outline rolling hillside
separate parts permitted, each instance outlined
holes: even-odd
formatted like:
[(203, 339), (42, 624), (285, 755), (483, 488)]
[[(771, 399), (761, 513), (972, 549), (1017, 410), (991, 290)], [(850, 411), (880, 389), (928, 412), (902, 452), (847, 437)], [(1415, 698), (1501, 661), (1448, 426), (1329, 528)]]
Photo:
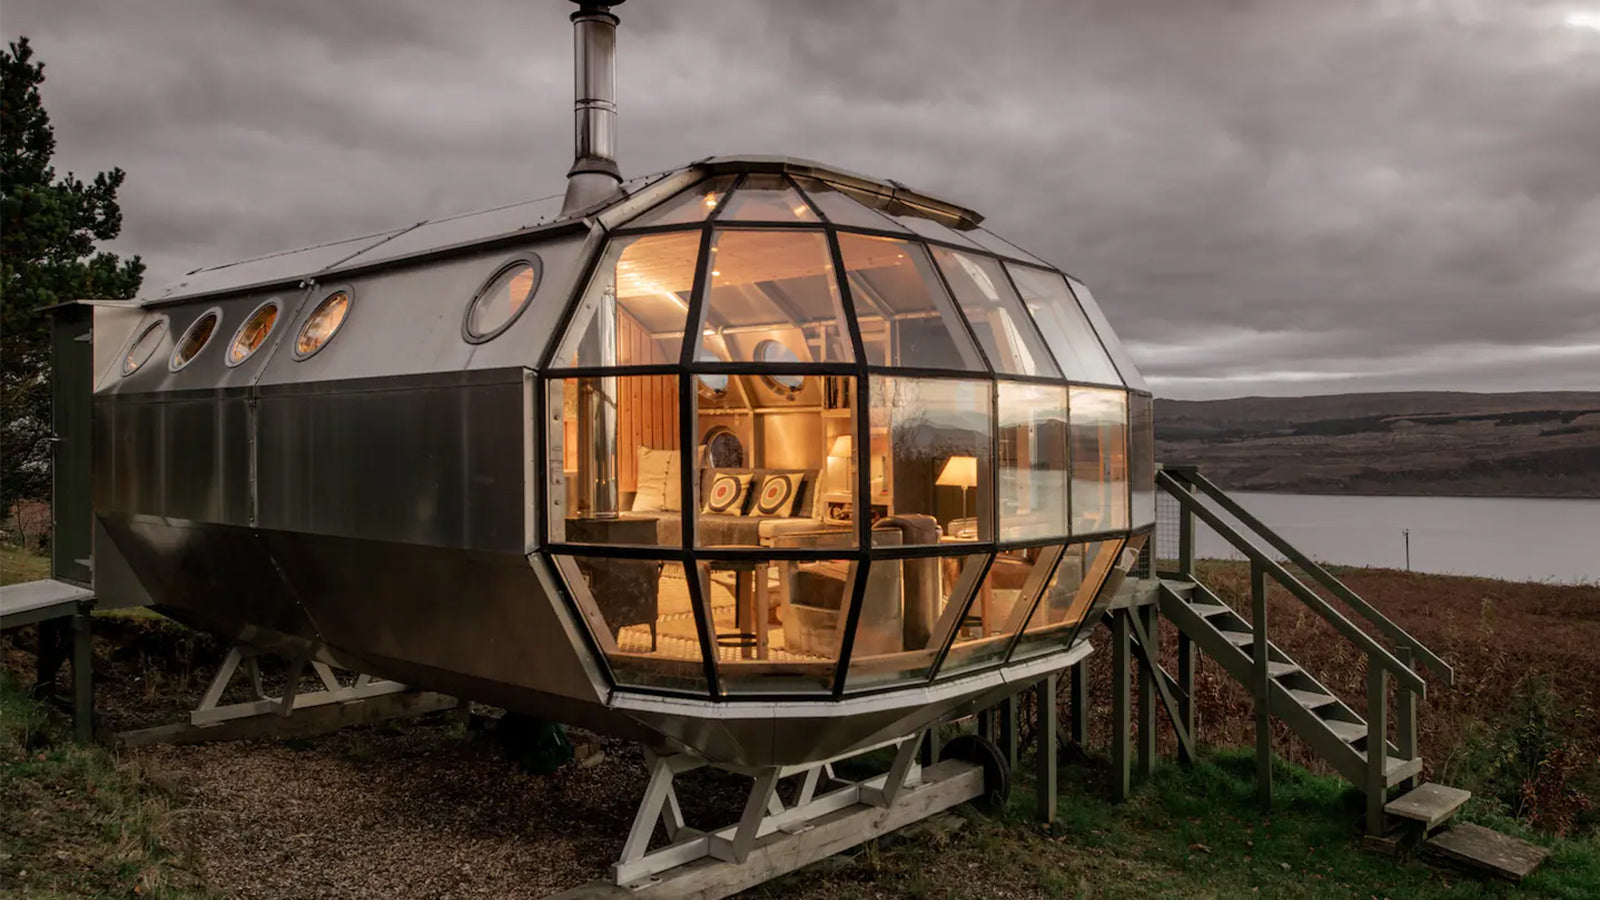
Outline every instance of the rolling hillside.
[(1490, 394), (1455, 392), (1404, 392), (1281, 398), (1253, 397), (1211, 401), (1156, 400), (1156, 456), (1163, 463), (1196, 465), (1225, 488), (1310, 493), (1394, 494), (1600, 498), (1600, 392), (1541, 392)]

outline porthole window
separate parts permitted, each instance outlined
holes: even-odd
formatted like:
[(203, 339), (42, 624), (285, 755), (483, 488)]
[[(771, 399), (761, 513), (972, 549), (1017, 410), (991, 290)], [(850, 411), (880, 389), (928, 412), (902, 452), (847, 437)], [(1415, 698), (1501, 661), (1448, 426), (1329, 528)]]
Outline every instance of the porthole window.
[[(757, 362), (768, 363), (796, 363), (801, 361), (791, 348), (777, 341), (764, 340), (755, 347), (754, 355)], [(762, 379), (771, 389), (787, 395), (798, 393), (804, 385), (804, 376), (795, 374), (762, 374)]]
[(351, 294), (344, 289), (330, 294), (321, 301), (304, 323), (296, 339), (294, 355), (297, 360), (303, 360), (317, 353), (338, 331), (347, 317), (351, 302)]
[(209, 342), (219, 326), (221, 315), (220, 310), (215, 308), (208, 310), (192, 323), (179, 341), (169, 361), (169, 369), (174, 372), (183, 368), (191, 362)]
[(266, 302), (256, 308), (235, 333), (228, 349), (226, 363), (230, 366), (237, 366), (256, 352), (264, 343), (273, 330), (280, 311), (280, 303), (274, 299)]
[[(729, 376), (724, 373), (701, 373), (697, 377), (699, 391), (702, 397), (710, 399), (719, 399), (726, 396), (730, 381)], [(698, 351), (696, 357), (697, 361), (708, 362), (718, 362), (722, 360), (711, 350), (703, 346)]]
[(130, 345), (122, 367), (123, 376), (132, 374), (146, 363), (154, 354), (166, 334), (167, 322), (166, 317), (161, 317), (147, 325), (138, 335)]
[(483, 342), (496, 337), (512, 324), (530, 302), (537, 288), (541, 272), (537, 257), (516, 260), (501, 268), (476, 294), (469, 305), (463, 324), (463, 336), (470, 342)]

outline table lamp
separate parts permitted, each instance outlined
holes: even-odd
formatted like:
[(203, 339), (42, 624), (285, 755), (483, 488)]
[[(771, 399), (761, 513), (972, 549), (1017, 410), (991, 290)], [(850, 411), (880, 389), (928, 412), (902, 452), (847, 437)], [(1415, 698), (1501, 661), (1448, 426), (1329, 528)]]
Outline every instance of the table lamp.
[(977, 483), (976, 456), (952, 456), (944, 465), (936, 480), (937, 486), (957, 486), (962, 488), (963, 498), (962, 519), (967, 518), (967, 494)]

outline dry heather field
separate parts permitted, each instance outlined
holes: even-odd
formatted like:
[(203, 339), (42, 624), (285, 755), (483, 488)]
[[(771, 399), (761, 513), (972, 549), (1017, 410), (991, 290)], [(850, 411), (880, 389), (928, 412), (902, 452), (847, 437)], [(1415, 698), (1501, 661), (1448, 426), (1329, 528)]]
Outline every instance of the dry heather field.
[[(0, 639), (0, 719), (0, 892), (28, 896), (310, 897), (537, 897), (602, 876), (617, 851), (646, 774), (637, 751), (626, 744), (575, 734), (592, 756), (544, 777), (522, 771), (486, 730), (447, 715), (359, 728), (321, 737), (86, 753), (65, 747), (60, 733), (17, 689), (28, 676), (34, 635), (26, 628)], [(1252, 746), (1248, 694), (1207, 663), (1197, 679), (1201, 742), (1212, 749), (1194, 771), (1166, 764), (1129, 805), (1105, 801), (1103, 751), (1109, 719), (1109, 673), (1095, 665), (1091, 744), (1063, 769), (1063, 824), (1046, 831), (1029, 822), (1026, 778), (1008, 812), (988, 817), (966, 811), (946, 828), (858, 852), (758, 890), (769, 897), (892, 897), (1233, 896), (1255, 890), (1270, 896), (1500, 896), (1506, 889), (1360, 853), (1353, 836), (1358, 804), (1284, 733), (1277, 736), (1278, 751), (1292, 763), (1280, 778), (1281, 813), (1262, 821), (1251, 807), (1248, 760), (1226, 748)], [(1455, 665), (1455, 686), (1433, 682), (1421, 708), (1422, 746), (1433, 778), (1474, 789), (1473, 816), (1556, 845), (1549, 872), (1522, 889), (1529, 896), (1600, 897), (1600, 720), (1600, 588), (1505, 582), (1346, 568), (1340, 577)], [(226, 648), (220, 641), (148, 614), (101, 617), (95, 646), (105, 722), (113, 731), (175, 721), (194, 705)], [(1274, 594), (1272, 638), (1354, 705), (1363, 698), (1364, 665), (1288, 597)], [(707, 774), (685, 798), (690, 823), (725, 822), (742, 797), (739, 783)], [(1207, 562), (1203, 577), (1231, 602), (1246, 601), (1248, 572), (1242, 565)], [(1166, 655), (1176, 657), (1171, 626), (1163, 634)]]

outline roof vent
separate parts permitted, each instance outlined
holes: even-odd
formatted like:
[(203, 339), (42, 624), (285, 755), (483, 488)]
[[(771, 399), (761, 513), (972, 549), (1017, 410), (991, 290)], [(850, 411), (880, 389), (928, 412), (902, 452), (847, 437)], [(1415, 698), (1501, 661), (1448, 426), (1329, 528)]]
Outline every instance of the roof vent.
[(575, 57), (575, 161), (568, 174), (568, 184), (562, 211), (565, 216), (616, 197), (621, 178), (615, 158), (616, 119), (615, 84), (616, 28), (620, 19), (610, 11), (625, 0), (574, 0), (580, 9), (570, 17), (574, 25)]

